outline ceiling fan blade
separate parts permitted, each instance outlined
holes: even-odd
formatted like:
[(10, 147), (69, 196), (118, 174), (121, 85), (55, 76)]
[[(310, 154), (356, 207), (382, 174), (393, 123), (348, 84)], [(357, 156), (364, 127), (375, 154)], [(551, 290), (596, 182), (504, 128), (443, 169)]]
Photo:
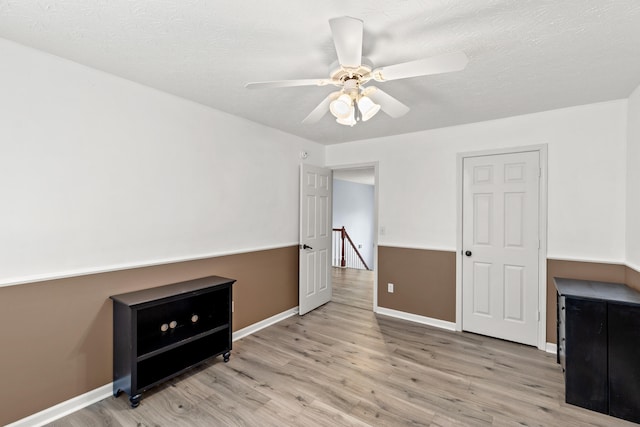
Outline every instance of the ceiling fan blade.
[(245, 87), (249, 89), (281, 88), (282, 87), (310, 86), (324, 86), (333, 82), (329, 79), (301, 79), (299, 80), (286, 80), (274, 81), (256, 82), (252, 82), (245, 84)]
[(394, 118), (397, 118), (402, 116), (409, 112), (410, 108), (393, 97), (375, 87), (368, 87), (364, 93), (367, 96), (374, 102), (380, 106), (382, 111)]
[(372, 72), (375, 80), (379, 82), (421, 76), (457, 71), (464, 69), (468, 62), (468, 58), (464, 52), (457, 52), (455, 53), (447, 54), (429, 58), (378, 68)]
[(329, 20), (335, 46), (338, 58), (338, 62), (343, 66), (356, 68), (361, 65), (362, 57), (363, 27), (363, 21), (359, 19), (345, 16), (345, 17), (336, 18)]
[(342, 93), (338, 91), (339, 92), (334, 92), (330, 94), (301, 122), (307, 124), (315, 123), (319, 121), (329, 110), (329, 106), (332, 101), (338, 97)]

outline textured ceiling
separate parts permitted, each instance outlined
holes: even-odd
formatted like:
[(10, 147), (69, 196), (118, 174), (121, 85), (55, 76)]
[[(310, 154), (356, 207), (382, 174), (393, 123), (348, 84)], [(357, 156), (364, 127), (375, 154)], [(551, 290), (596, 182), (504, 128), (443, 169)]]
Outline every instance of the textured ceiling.
[[(640, 0), (455, 0), (353, 1), (215, 0), (0, 0), (0, 37), (57, 55), (317, 142), (328, 144), (417, 131), (627, 97), (640, 83)], [(249, 91), (243, 85), (251, 81), (328, 77), (328, 66), (336, 59), (328, 19), (346, 15), (364, 19), (364, 53), (377, 67), (462, 50), (471, 59), (465, 71), (380, 83), (380, 88), (412, 108), (403, 118), (392, 119), (381, 112), (368, 122), (350, 128), (337, 124), (330, 114), (314, 125), (300, 123), (333, 87), (300, 87)]]

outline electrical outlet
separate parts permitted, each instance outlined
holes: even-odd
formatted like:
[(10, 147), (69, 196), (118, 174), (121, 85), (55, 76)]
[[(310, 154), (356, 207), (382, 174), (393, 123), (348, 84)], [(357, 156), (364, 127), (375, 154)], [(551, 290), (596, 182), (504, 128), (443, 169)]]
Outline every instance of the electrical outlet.
[(233, 313), (235, 308), (234, 305), (234, 301), (232, 301), (232, 308), (231, 306), (232, 310), (232, 314)]
[(394, 293), (394, 284), (392, 283), (388, 283), (388, 293)]

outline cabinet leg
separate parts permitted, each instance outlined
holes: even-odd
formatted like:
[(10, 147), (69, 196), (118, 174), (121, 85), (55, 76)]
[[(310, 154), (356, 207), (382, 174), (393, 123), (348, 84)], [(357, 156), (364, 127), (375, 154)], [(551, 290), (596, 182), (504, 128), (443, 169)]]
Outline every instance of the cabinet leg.
[(229, 361), (230, 357), (230, 352), (225, 352), (223, 355), (223, 359), (226, 364)]
[(120, 389), (116, 389), (118, 390), (114, 391), (113, 396), (117, 398), (118, 397), (122, 394), (122, 390)]
[(129, 399), (130, 403), (132, 408), (135, 408), (139, 406), (141, 398), (141, 394), (136, 394), (138, 395), (131, 396)]

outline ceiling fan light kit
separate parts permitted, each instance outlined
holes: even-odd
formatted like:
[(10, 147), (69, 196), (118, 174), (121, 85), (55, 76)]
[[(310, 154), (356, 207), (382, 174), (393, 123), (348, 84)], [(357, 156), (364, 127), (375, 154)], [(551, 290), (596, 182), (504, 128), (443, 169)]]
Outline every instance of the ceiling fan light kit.
[(394, 119), (406, 114), (411, 109), (398, 100), (374, 86), (364, 87), (370, 80), (381, 82), (463, 70), (469, 61), (464, 52), (452, 53), (373, 69), (367, 59), (362, 56), (363, 20), (345, 16), (329, 20), (331, 30), (338, 59), (337, 63), (330, 67), (330, 78), (257, 82), (247, 83), (246, 87), (250, 89), (307, 86), (325, 86), (331, 84), (341, 89), (337, 92), (331, 93), (304, 119), (302, 123), (314, 123), (319, 121), (329, 110), (339, 124), (354, 126), (358, 120), (366, 122), (381, 110)]
[(365, 122), (374, 116), (381, 108), (380, 104), (375, 104), (368, 96), (362, 95), (358, 101), (358, 108), (362, 115), (362, 121)]
[(352, 106), (348, 115), (344, 118), (336, 118), (336, 122), (343, 125), (349, 126), (353, 127), (356, 123), (355, 110), (356, 109)]
[[(337, 123), (349, 126), (354, 126), (360, 117), (363, 121), (367, 121), (372, 117), (380, 110), (380, 106), (375, 103), (361, 92), (359, 79), (352, 75), (345, 79), (340, 95), (329, 104), (329, 110), (336, 119)], [(359, 111), (359, 115), (356, 114)]]
[(353, 107), (353, 102), (351, 98), (348, 94), (344, 93), (336, 99), (330, 103), (330, 112), (338, 119), (342, 119), (347, 118), (351, 111)]

